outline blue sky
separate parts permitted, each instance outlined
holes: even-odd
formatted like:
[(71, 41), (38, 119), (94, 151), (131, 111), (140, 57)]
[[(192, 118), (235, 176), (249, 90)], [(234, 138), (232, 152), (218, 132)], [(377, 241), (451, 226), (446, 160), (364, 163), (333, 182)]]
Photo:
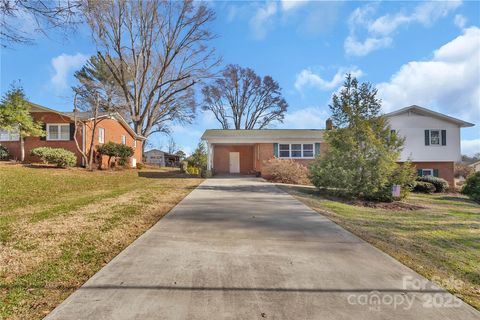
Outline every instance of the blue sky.
[[(328, 107), (332, 93), (338, 90), (346, 72), (351, 72), (362, 81), (369, 81), (378, 88), (385, 112), (416, 104), (477, 124), (474, 128), (462, 129), (462, 153), (469, 154), (480, 152), (480, 3), (476, 1), (422, 2), (336, 2), (315, 1), (219, 2), (208, 2), (216, 10), (217, 18), (212, 25), (212, 31), (219, 36), (212, 44), (223, 58), (223, 64), (233, 63), (252, 68), (260, 75), (269, 74), (280, 83), (289, 106), (284, 123), (271, 126), (278, 128), (323, 128), (329, 112)], [(16, 46), (12, 49), (1, 49), (1, 93), (5, 92), (12, 81), (20, 80), (30, 100), (39, 104), (65, 111), (72, 110), (72, 93), (70, 87), (75, 83), (72, 75), (96, 49), (87, 27), (83, 27), (65, 37), (55, 33), (47, 37), (39, 35), (34, 45)], [(179, 146), (188, 153), (195, 147), (204, 129), (219, 127), (211, 115), (198, 110), (197, 120), (191, 125), (172, 124), (172, 135)], [(149, 139), (149, 147), (167, 147), (168, 136), (156, 135)], [(22, 27), (28, 29), (28, 21)]]

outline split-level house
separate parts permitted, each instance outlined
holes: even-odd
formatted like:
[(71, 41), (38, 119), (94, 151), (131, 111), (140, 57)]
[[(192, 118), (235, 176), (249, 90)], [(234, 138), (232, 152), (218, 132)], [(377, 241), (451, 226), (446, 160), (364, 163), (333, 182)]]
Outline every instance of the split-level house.
[[(80, 166), (84, 165), (82, 156), (78, 149), (74, 138), (75, 132), (75, 118), (81, 127), (77, 130), (77, 140), (81, 149), (88, 154), (92, 135), (94, 135), (94, 142), (93, 147), (95, 151), (98, 146), (108, 142), (122, 143), (131, 147), (134, 149), (134, 154), (129, 160), (131, 166), (135, 167), (137, 163), (142, 162), (142, 146), (145, 139), (143, 136), (137, 135), (119, 113), (100, 113), (97, 118), (97, 125), (94, 133), (93, 130), (93, 119), (91, 113), (87, 112), (77, 112), (76, 115), (72, 112), (63, 112), (48, 108), (32, 103), (30, 112), (34, 121), (41, 122), (46, 133), (45, 137), (27, 137), (24, 139), (25, 153), (25, 162), (35, 162), (39, 160), (29, 154), (31, 150), (38, 147), (43, 147), (62, 148), (73, 152), (77, 158), (77, 165)], [(20, 138), (18, 133), (5, 131), (0, 129), (0, 145), (5, 146), (8, 150), (12, 159), (21, 159), (21, 151)], [(107, 156), (101, 159), (103, 166), (107, 165)]]
[[(282, 129), (238, 130), (209, 129), (204, 132), (202, 139), (207, 142), (208, 150), (208, 169), (218, 173), (235, 173), (246, 174), (256, 172), (261, 172), (266, 161), (272, 158), (291, 159), (304, 165), (308, 165), (315, 157), (327, 151), (328, 147), (323, 138), (324, 129)], [(473, 126), (473, 124), (446, 115), (413, 105), (385, 115), (392, 129), (405, 139), (404, 147), (400, 157), (399, 162), (411, 161), (421, 176), (430, 175), (445, 178), (453, 187), (454, 183), (454, 163), (461, 160), (460, 133), (460, 128)], [(326, 130), (331, 129), (331, 123), (327, 121)]]

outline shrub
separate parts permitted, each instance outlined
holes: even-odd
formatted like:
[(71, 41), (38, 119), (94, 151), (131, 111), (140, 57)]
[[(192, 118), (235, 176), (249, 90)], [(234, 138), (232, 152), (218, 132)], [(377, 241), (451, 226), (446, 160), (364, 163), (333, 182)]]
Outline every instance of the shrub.
[(138, 163), (137, 162), (136, 167), (138, 170), (142, 170), (144, 168), (144, 164), (142, 163)]
[(180, 164), (180, 170), (182, 173), (186, 173), (188, 169), (188, 162), (186, 161), (181, 161)]
[(436, 190), (436, 186), (429, 182), (419, 181), (417, 181), (414, 187), (414, 191), (416, 192), (429, 193), (434, 193)]
[(461, 177), (466, 178), (472, 174), (474, 173), (474, 168), (465, 163), (459, 162), (458, 161), (455, 165), (454, 174), (455, 178), (459, 178)]
[(77, 162), (77, 158), (74, 153), (65, 149), (61, 148), (39, 147), (31, 150), (31, 155), (39, 157), (44, 163), (53, 164), (59, 167), (70, 167), (75, 166), (76, 162)]
[(187, 171), (188, 174), (197, 175), (200, 173), (200, 169), (196, 167), (189, 167), (188, 166)]
[(5, 146), (1, 145), (0, 146), (0, 160), (8, 160), (8, 159), (10, 155), (8, 150)]
[(202, 178), (211, 178), (212, 176), (213, 175), (211, 170), (202, 169), (200, 174)]
[(461, 192), (466, 195), (471, 199), (475, 201), (480, 203), (480, 172), (477, 172), (467, 178)]
[(444, 179), (432, 176), (425, 176), (421, 177), (417, 177), (416, 180), (422, 182), (427, 182), (433, 184), (435, 187), (435, 192), (444, 192), (448, 190), (449, 186), (448, 182)]
[(134, 155), (134, 150), (130, 147), (126, 145), (122, 144), (117, 144), (117, 152), (116, 157), (120, 158), (118, 160), (118, 161), (120, 165), (124, 166), (128, 165), (128, 158)]
[(266, 179), (271, 181), (284, 183), (295, 184), (309, 184), (308, 173), (308, 169), (300, 164), (292, 160), (284, 160), (276, 158), (267, 161), (264, 165), (262, 170), (262, 174)]
[(129, 157), (133, 156), (134, 152), (132, 148), (123, 144), (116, 143), (112, 142), (109, 142), (99, 146), (96, 151), (102, 155), (108, 156), (108, 166), (111, 167), (111, 161), (112, 157), (118, 158), (119, 165), (126, 165)]

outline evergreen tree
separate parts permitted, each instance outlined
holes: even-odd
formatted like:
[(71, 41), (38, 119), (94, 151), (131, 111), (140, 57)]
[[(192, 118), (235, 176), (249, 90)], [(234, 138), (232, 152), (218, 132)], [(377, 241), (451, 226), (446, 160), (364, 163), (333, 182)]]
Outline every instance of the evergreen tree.
[(310, 167), (312, 183), (319, 188), (331, 188), (348, 196), (373, 200), (392, 200), (391, 189), (393, 184), (399, 184), (402, 188), (402, 197), (406, 196), (409, 184), (413, 184), (414, 178), (414, 172), (409, 162), (402, 165), (397, 164), (405, 139), (399, 137), (396, 132), (392, 131), (387, 121), (381, 114), (381, 102), (376, 96), (378, 91), (368, 83), (359, 84), (358, 80), (347, 74), (341, 93), (333, 95), (330, 107), (334, 129), (326, 132), (326, 140), (328, 147), (326, 154), (315, 160)]
[(31, 106), (30, 103), (26, 100), (23, 88), (13, 86), (5, 93), (0, 103), (0, 128), (12, 132), (18, 132), (20, 138), (21, 150), (21, 161), (25, 161), (25, 155), (24, 138), (30, 136), (45, 136), (45, 132), (42, 129), (42, 123), (34, 121), (29, 111)]

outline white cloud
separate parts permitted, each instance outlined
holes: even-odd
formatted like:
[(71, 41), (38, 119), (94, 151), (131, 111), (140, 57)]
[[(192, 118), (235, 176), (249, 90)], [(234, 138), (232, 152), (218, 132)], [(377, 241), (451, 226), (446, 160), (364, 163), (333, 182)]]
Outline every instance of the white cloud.
[[(353, 11), (349, 18), (349, 26), (350, 32), (344, 43), (345, 52), (349, 55), (363, 56), (375, 50), (388, 47), (392, 44), (392, 37), (395, 32), (400, 26), (412, 23), (418, 23), (424, 26), (428, 26), (432, 24), (437, 20), (447, 15), (461, 5), (461, 1), (458, 0), (454, 1), (445, 1), (427, 2), (420, 4), (409, 14), (402, 12), (394, 14), (386, 14), (375, 19), (372, 17), (377, 10), (379, 4), (368, 4)], [(357, 40), (357, 32), (362, 29), (367, 29), (367, 35), (365, 41)]]
[(307, 107), (305, 108), (296, 110), (291, 112), (287, 112), (284, 119), (283, 123), (277, 125), (278, 128), (301, 129), (306, 129), (304, 128), (312, 129), (316, 129), (325, 128), (325, 122), (328, 117), (328, 113), (325, 111), (317, 107)]
[(359, 41), (353, 36), (348, 36), (345, 41), (344, 46), (346, 54), (349, 55), (364, 56), (375, 50), (388, 47), (392, 44), (392, 38), (388, 37), (380, 38), (366, 38), (363, 42)]
[(460, 14), (456, 14), (454, 18), (454, 24), (461, 29), (462, 29), (466, 26), (467, 20), (468, 19), (464, 16)]
[(308, 3), (308, 0), (281, 0), (281, 4), (282, 10), (287, 11), (295, 10), (296, 9)]
[(336, 73), (331, 80), (325, 80), (320, 74), (316, 73), (310, 69), (304, 69), (297, 75), (296, 80), (294, 86), (298, 91), (302, 91), (306, 88), (314, 88), (322, 90), (330, 90), (335, 88), (342, 83), (345, 78), (345, 73), (351, 73), (355, 77), (361, 77), (363, 73), (361, 70), (356, 67), (348, 68), (339, 68)]
[(480, 139), (474, 139), (472, 140), (461, 140), (461, 151), (462, 155), (465, 155), (472, 156), (478, 153), (480, 153)]
[(402, 66), (398, 72), (393, 75), (389, 81), (378, 85), (379, 95), (383, 101), (384, 112), (413, 104), (437, 109), (448, 114), (462, 118), (468, 122), (480, 121), (480, 28), (472, 27), (464, 30), (464, 33), (441, 47), (433, 53), (432, 59), (424, 61), (412, 61)]
[(74, 55), (69, 55), (64, 53), (56, 57), (51, 60), (51, 64), (54, 69), (55, 73), (51, 79), (51, 83), (58, 89), (63, 89), (68, 87), (68, 83), (67, 78), (71, 72), (82, 67), (88, 59), (88, 55), (78, 53)]
[(250, 26), (253, 32), (254, 32), (254, 36), (258, 39), (263, 39), (266, 35), (269, 28), (271, 28), (272, 24), (271, 18), (276, 14), (277, 10), (277, 2), (268, 2), (263, 6), (259, 7), (256, 11), (255, 15), (250, 19)]

